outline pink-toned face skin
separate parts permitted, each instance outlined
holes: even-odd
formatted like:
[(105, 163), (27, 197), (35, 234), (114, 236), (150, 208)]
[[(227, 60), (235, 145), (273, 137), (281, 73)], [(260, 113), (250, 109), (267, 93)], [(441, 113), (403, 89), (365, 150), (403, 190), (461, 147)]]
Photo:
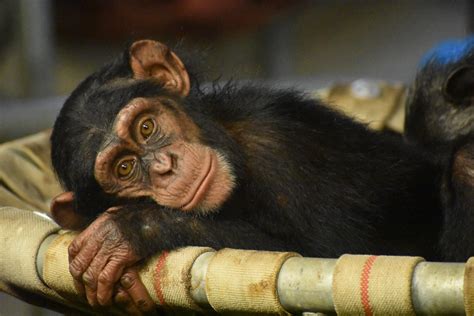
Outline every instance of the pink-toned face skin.
[(113, 128), (113, 136), (106, 140), (105, 145), (97, 156), (95, 164), (95, 177), (105, 192), (121, 197), (150, 197), (161, 205), (186, 211), (191, 211), (203, 214), (217, 210), (229, 197), (235, 185), (232, 171), (224, 156), (215, 150), (199, 142), (199, 131), (197, 127), (177, 105), (173, 100), (162, 98), (149, 99), (139, 98), (133, 100), (122, 109), (117, 116)]

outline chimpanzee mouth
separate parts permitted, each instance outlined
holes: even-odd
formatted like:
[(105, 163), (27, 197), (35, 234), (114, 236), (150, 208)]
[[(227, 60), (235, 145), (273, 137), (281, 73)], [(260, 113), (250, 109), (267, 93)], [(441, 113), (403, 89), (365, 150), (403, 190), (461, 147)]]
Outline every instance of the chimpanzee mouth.
[(207, 170), (203, 174), (200, 180), (195, 180), (200, 183), (196, 187), (196, 189), (193, 194), (191, 194), (188, 201), (180, 208), (185, 211), (189, 211), (195, 208), (203, 199), (207, 193), (213, 181), (216, 170), (216, 158), (213, 152), (209, 152), (208, 157), (208, 167), (203, 170)]

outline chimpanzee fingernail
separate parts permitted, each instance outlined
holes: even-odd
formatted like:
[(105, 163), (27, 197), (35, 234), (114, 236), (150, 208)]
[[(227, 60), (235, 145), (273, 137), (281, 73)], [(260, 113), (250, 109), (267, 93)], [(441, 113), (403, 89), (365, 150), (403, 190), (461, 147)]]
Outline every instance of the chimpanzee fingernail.
[(132, 287), (132, 281), (130, 277), (125, 275), (126, 276), (122, 276), (120, 280), (121, 285), (125, 288), (128, 289), (131, 287)]
[(148, 305), (146, 301), (147, 300), (142, 300), (144, 299), (140, 300), (139, 300), (136, 302), (139, 308), (142, 309), (147, 307)]

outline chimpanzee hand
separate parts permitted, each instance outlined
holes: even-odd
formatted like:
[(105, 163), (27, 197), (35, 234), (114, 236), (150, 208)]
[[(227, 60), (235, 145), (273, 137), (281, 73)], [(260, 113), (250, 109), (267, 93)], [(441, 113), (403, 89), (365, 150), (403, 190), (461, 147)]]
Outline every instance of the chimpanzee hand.
[(263, 241), (264, 249), (275, 250), (287, 250), (280, 241), (272, 238), (244, 221), (226, 220), (216, 220), (212, 218), (197, 217), (184, 212), (166, 208), (162, 208), (152, 203), (123, 205), (118, 209), (110, 209), (101, 215), (91, 224), (74, 240), (69, 249), (70, 271), (79, 290), (85, 292), (88, 302), (93, 306), (110, 304), (113, 294), (116, 303), (123, 306), (130, 314), (133, 310), (143, 312), (153, 309), (154, 305), (133, 266), (138, 261), (165, 249), (174, 249), (185, 246), (208, 246), (218, 249), (228, 246), (247, 249), (259, 249), (256, 240)]
[(139, 277), (137, 269), (134, 267), (126, 269), (120, 280), (120, 284), (114, 297), (114, 302), (120, 307), (126, 311), (128, 315), (148, 315), (152, 314), (156, 316), (157, 312), (156, 307), (153, 301)]
[(69, 247), (69, 270), (75, 281), (76, 287), (78, 290), (85, 294), (90, 305), (94, 306), (111, 304), (115, 284), (120, 280), (125, 268), (130, 267), (142, 258), (136, 255), (129, 243), (124, 237), (119, 228), (112, 219), (113, 213), (118, 209), (110, 209), (99, 217), (79, 235), (77, 236)]

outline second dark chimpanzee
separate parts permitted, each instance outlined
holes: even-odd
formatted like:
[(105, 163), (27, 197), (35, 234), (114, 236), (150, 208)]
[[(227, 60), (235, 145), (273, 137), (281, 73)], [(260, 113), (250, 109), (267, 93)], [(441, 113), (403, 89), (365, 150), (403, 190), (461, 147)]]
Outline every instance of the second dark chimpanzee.
[[(407, 100), (407, 112), (405, 126), (405, 134), (407, 141), (428, 152), (438, 160), (451, 161), (447, 164), (452, 166), (444, 176), (443, 185), (447, 189), (443, 190), (444, 225), (442, 231), (441, 240), (444, 258), (458, 260), (473, 255), (472, 240), (468, 228), (474, 226), (474, 145), (472, 141), (474, 137), (474, 36), (463, 39), (447, 41), (438, 45), (425, 55), (422, 60)], [(456, 152), (455, 156), (450, 154)], [(461, 242), (452, 242), (456, 240)]]
[(449, 145), (457, 144), (460, 139), (474, 135), (474, 36), (461, 40), (451, 40), (438, 45), (424, 56), (420, 64), (416, 78), (410, 90), (407, 102), (407, 112), (405, 126), (405, 133), (408, 140), (433, 152), (445, 151)]
[[(296, 251), (306, 256), (335, 257), (345, 253), (420, 255), (430, 259), (446, 259), (445, 254), (450, 253), (449, 259), (462, 260), (474, 252), (474, 236), (467, 227), (459, 227), (466, 235), (462, 240), (440, 239), (441, 233), (452, 226), (445, 218), (462, 223), (462, 218), (444, 217), (441, 195), (452, 188), (442, 184), (443, 174), (451, 174), (449, 165), (436, 164), (412, 147), (395, 138), (372, 131), (318, 102), (292, 90), (274, 90), (251, 84), (238, 87), (232, 84), (202, 88), (187, 71), (178, 57), (161, 43), (145, 40), (134, 43), (120, 56), (82, 82), (67, 100), (55, 124), (52, 139), (52, 157), (55, 170), (68, 192), (58, 197), (51, 207), (55, 218), (66, 227), (93, 222), (79, 235), (70, 247), (70, 270), (75, 279), (85, 284), (90, 304), (109, 304), (115, 284), (125, 268), (161, 250), (190, 245)], [(446, 250), (450, 243), (462, 244), (465, 250), (462, 254), (452, 254)]]

